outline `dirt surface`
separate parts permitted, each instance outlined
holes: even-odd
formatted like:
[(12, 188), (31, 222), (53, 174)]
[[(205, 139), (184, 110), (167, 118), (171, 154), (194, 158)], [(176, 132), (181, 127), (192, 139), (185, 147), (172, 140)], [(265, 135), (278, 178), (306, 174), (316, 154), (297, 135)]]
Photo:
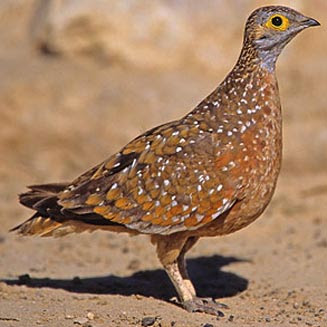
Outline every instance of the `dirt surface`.
[[(14, 2), (0, 22), (0, 157), (0, 327), (64, 326), (159, 326), (163, 327), (274, 326), (327, 326), (327, 102), (326, 98), (327, 72), (326, 56), (327, 50), (325, 27), (304, 32), (290, 45), (281, 58), (278, 71), (284, 112), (284, 165), (273, 201), (260, 219), (242, 231), (224, 237), (203, 239), (190, 251), (188, 263), (191, 276), (200, 296), (213, 297), (229, 306), (224, 312), (224, 317), (215, 317), (203, 314), (189, 314), (176, 305), (175, 292), (156, 257), (154, 249), (146, 236), (132, 237), (101, 232), (69, 236), (59, 239), (21, 238), (8, 233), (8, 229), (27, 218), (32, 212), (18, 205), (16, 194), (22, 192), (27, 184), (70, 180), (118, 149), (139, 133), (160, 123), (180, 117), (213, 89), (236, 60), (241, 40), (241, 34), (234, 35), (232, 41), (225, 45), (227, 56), (223, 61), (214, 58), (210, 67), (197, 64), (176, 66), (172, 69), (155, 68), (141, 69), (116, 62), (107, 63), (87, 54), (69, 56), (49, 53), (35, 46), (27, 31), (33, 11), (32, 1), (19, 0)], [(326, 2), (299, 1), (302, 11), (320, 20), (323, 26), (327, 26)], [(241, 31), (246, 15), (243, 7), (236, 14), (243, 18), (234, 29)], [(251, 1), (246, 12), (264, 2)], [(216, 22), (222, 29), (222, 22)]]

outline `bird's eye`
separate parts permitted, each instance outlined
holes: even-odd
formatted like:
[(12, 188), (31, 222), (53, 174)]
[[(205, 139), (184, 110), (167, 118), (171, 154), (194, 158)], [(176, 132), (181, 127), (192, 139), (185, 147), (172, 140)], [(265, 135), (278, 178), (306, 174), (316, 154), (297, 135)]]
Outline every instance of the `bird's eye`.
[(285, 31), (289, 26), (289, 21), (287, 17), (277, 14), (278, 15), (274, 15), (269, 18), (266, 24), (266, 27), (277, 30), (281, 31)]
[(274, 26), (279, 27), (283, 24), (283, 21), (281, 17), (280, 16), (276, 16), (274, 17), (273, 17), (271, 21)]

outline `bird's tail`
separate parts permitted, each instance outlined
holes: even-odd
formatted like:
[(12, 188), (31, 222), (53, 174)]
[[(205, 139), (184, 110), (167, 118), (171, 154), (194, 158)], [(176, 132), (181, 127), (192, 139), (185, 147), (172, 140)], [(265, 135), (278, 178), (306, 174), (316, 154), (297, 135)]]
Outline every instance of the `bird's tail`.
[(49, 215), (48, 208), (57, 208), (60, 213), (60, 207), (58, 203), (58, 194), (66, 188), (68, 184), (62, 184), (46, 184), (29, 186), (30, 191), (19, 195), (19, 200), (21, 204), (36, 211), (32, 217), (21, 224), (11, 229), (10, 231), (15, 231), (22, 235), (28, 235), (51, 236), (55, 230), (59, 229), (63, 225), (60, 221), (52, 219)]

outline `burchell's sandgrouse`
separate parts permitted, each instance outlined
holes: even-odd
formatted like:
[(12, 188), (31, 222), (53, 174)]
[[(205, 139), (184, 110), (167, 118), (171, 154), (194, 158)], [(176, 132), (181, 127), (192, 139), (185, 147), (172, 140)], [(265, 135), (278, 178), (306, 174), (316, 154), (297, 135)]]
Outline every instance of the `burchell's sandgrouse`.
[(222, 83), (192, 111), (182, 118), (154, 128), (137, 137), (108, 159), (85, 173), (70, 183), (31, 186), (29, 192), (20, 195), (20, 203), (37, 211), (30, 219), (13, 229), (24, 235), (59, 236), (69, 233), (100, 229), (110, 231), (150, 235), (152, 243), (156, 245), (159, 258), (176, 289), (183, 307), (189, 311), (200, 311), (214, 314), (218, 312), (219, 304), (212, 300), (198, 298), (186, 270), (184, 255), (201, 236), (216, 236), (234, 232), (253, 222), (264, 210), (272, 197), (281, 165), (282, 137), (282, 122), (280, 102), (274, 64), (285, 45), (299, 32), (309, 27), (320, 25), (317, 21), (287, 7), (270, 6), (257, 9), (248, 18), (245, 28), (243, 48), (235, 66)]

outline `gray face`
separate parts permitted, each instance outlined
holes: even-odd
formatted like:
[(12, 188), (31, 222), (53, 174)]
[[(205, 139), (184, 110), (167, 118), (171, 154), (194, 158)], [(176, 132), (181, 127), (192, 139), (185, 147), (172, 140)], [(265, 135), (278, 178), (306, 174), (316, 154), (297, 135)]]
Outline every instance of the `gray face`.
[(257, 39), (255, 39), (255, 43), (258, 48), (261, 49), (267, 50), (279, 45), (280, 44), (284, 45), (288, 43), (296, 34), (305, 29), (311, 26), (316, 26), (320, 24), (317, 21), (311, 18), (305, 16), (293, 10), (287, 9), (283, 9), (268, 11), (262, 11), (258, 13), (257, 19), (256, 23), (262, 28), (262, 35), (259, 34)]
[(268, 7), (262, 7), (253, 12), (247, 21), (245, 35), (247, 35), (245, 42), (249, 42), (258, 52), (259, 57), (262, 59), (262, 64), (268, 68), (273, 69), (275, 63), (280, 53), (287, 43), (297, 34), (308, 27), (321, 25), (317, 21), (302, 14), (290, 8), (278, 6), (272, 6)]

